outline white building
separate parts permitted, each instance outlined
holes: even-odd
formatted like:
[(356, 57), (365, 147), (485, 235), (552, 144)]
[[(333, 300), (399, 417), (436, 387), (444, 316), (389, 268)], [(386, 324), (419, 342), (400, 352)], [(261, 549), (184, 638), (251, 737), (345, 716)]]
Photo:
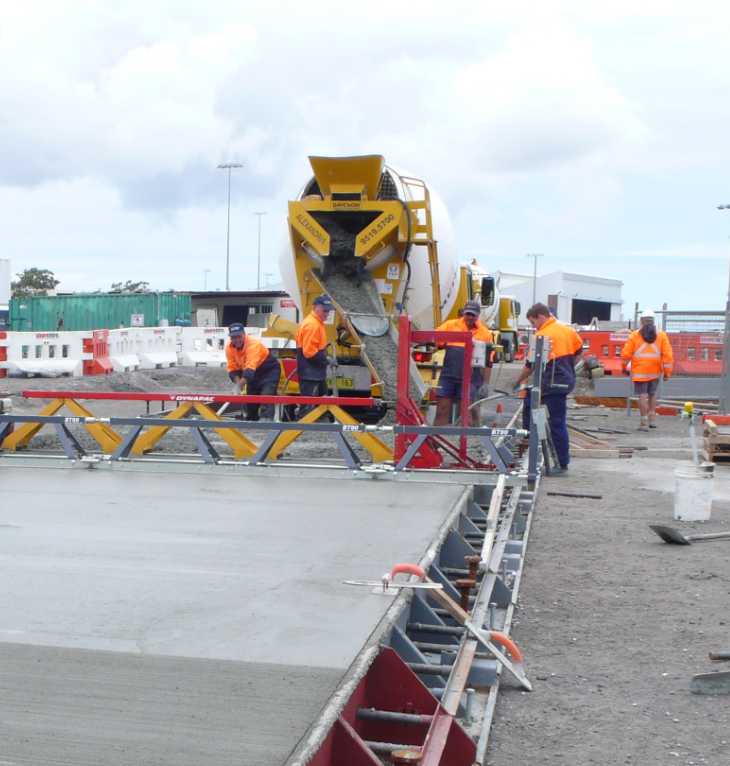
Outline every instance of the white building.
[(560, 321), (571, 324), (588, 325), (594, 317), (603, 322), (618, 322), (623, 320), (622, 312), (623, 302), (621, 293), (623, 282), (619, 280), (560, 271), (557, 271), (538, 276), (535, 284), (532, 275), (497, 272), (499, 288), (502, 295), (514, 296), (521, 306), (519, 325), (527, 325), (525, 313), (534, 302), (541, 302), (547, 305)]

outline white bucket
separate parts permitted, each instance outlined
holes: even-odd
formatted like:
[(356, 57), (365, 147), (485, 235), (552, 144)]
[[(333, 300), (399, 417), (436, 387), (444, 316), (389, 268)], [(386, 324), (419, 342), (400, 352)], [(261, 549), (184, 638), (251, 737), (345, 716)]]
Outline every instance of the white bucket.
[(680, 466), (674, 470), (675, 482), (674, 509), (674, 519), (684, 521), (705, 521), (710, 519), (714, 484), (714, 464), (705, 462), (698, 465), (691, 463)]

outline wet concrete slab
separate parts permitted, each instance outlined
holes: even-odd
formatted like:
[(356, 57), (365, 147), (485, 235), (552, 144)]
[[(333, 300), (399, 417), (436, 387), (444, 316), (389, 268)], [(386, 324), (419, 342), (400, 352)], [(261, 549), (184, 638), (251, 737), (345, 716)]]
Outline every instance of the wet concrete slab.
[[(17, 763), (277, 763), (283, 761), (392, 601), (341, 583), (345, 579), (376, 579), (395, 562), (420, 559), (463, 490), (456, 486), (337, 481), (273, 480), (218, 474), (198, 474), (25, 467), (0, 464), (0, 573), (6, 585), (0, 594), (0, 665), (37, 668), (49, 663), (47, 672), (31, 673), (32, 683), (24, 683), (25, 673), (2, 674), (3, 694), (18, 701), (10, 728)], [(167, 738), (151, 733), (146, 760), (131, 745), (146, 740), (148, 718), (156, 732), (172, 732), (197, 710), (201, 742), (215, 740), (237, 758), (228, 761), (210, 747), (194, 761), (181, 759)], [(58, 760), (34, 758), (33, 743), (55, 736)], [(248, 711), (251, 704), (263, 716), (268, 709), (279, 718), (275, 731), (257, 723)], [(210, 682), (210, 672), (230, 675), (217, 694)], [(61, 721), (63, 698), (72, 699), (73, 721)], [(134, 714), (134, 699), (159, 717)], [(116, 726), (121, 710), (128, 730), (126, 740)], [(73, 696), (73, 678), (91, 691)], [(106, 746), (118, 756), (117, 761), (105, 755)]]

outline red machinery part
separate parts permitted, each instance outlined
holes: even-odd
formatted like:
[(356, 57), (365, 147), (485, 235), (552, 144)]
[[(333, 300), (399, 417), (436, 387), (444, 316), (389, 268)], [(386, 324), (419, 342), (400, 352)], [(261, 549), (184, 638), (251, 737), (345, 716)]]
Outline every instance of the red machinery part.
[(407, 751), (420, 753), (419, 766), (437, 766), (442, 763), (451, 766), (472, 766), (476, 753), (476, 746), (457, 721), (447, 713), (413, 671), (409, 668), (392, 648), (384, 647), (359, 683), (315, 755), (309, 762), (309, 766), (339, 766), (343, 764), (358, 766), (382, 766), (374, 751), (380, 743), (397, 743)]
[(291, 396), (256, 396), (210, 393), (194, 393), (100, 392), (78, 391), (47, 391), (23, 390), (22, 397), (30, 399), (66, 399), (162, 402), (199, 402), (217, 404), (227, 403), (236, 404), (270, 404), (293, 405), (305, 404), (310, 405), (333, 405), (345, 407), (373, 407), (377, 400), (367, 397), (321, 397)]
[[(0, 331), (0, 362), (3, 362), (7, 361), (7, 346), (3, 344), (7, 341), (7, 332), (4, 331)], [(7, 377), (7, 370), (1, 367), (0, 372), (0, 378), (3, 378)]]

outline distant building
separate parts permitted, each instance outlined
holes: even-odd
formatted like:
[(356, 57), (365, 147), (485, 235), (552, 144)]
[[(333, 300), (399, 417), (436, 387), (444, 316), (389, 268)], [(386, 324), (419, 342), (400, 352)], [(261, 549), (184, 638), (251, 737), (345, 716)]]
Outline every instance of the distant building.
[(301, 318), (294, 302), (287, 293), (281, 290), (262, 290), (260, 291), (242, 291), (232, 292), (216, 291), (194, 292), (190, 294), (191, 300), (193, 324), (197, 326), (227, 326), (238, 321), (248, 327), (265, 327), (272, 312), (297, 323)]
[[(594, 317), (603, 322), (620, 322), (623, 318), (622, 280), (606, 278), (561, 271), (556, 271), (538, 276), (534, 288), (535, 302), (542, 302), (549, 307), (558, 320), (569, 324), (588, 325)], [(500, 294), (514, 296), (521, 305), (520, 325), (527, 325), (526, 312), (533, 302), (533, 275), (504, 272), (497, 272)]]

